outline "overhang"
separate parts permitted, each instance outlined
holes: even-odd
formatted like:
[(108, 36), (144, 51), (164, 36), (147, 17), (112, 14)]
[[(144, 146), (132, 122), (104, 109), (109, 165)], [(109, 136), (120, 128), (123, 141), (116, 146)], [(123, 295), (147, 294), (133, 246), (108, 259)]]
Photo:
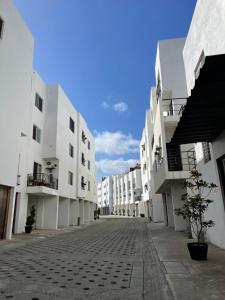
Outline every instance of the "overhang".
[(184, 144), (200, 142), (211, 142), (216, 139), (225, 128), (225, 54), (221, 55), (209, 56), (205, 57), (205, 62), (200, 72), (199, 76), (196, 80), (195, 85), (191, 92), (191, 96), (187, 99), (187, 103), (185, 107), (182, 115), (171, 140), (171, 144)]

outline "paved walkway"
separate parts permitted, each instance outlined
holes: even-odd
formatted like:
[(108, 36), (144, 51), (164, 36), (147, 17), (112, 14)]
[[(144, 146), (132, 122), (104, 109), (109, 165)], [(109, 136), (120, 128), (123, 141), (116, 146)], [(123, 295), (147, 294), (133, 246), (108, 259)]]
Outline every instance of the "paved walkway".
[(163, 264), (159, 259), (151, 239), (147, 221), (143, 219), (127, 218), (107, 218), (90, 226), (59, 233), (52, 236), (49, 232), (42, 236), (37, 234), (25, 239), (20, 237), (20, 241), (14, 242), (0, 242), (0, 299), (42, 300), (47, 299), (94, 299), (98, 300), (105, 299), (130, 299), (137, 300), (141, 299), (164, 300), (173, 300), (172, 294), (166, 280), (166, 270)]
[(225, 250), (209, 244), (208, 257), (208, 261), (197, 261), (191, 260), (186, 245), (188, 241), (194, 241), (192, 240), (188, 240), (185, 233), (176, 232), (171, 228), (167, 228), (162, 224), (149, 223), (147, 226), (151, 233), (152, 240), (156, 249), (160, 260), (166, 268), (166, 276), (172, 290), (176, 296), (176, 299), (181, 300), (225, 300)]

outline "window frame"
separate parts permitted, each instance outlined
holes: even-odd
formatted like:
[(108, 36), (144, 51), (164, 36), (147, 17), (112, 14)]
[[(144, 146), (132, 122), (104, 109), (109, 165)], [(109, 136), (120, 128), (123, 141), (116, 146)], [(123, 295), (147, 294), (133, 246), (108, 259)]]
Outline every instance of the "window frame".
[[(37, 125), (33, 124), (33, 126), (32, 139), (39, 143), (40, 145), (41, 143), (42, 135), (42, 131)], [(33, 130), (36, 129), (35, 131)]]
[(202, 147), (204, 162), (205, 163), (209, 162), (212, 158), (211, 155), (210, 146), (209, 142), (202, 142)]
[(75, 124), (74, 120), (70, 117), (69, 124), (69, 128), (74, 134), (75, 130)]
[(71, 186), (73, 186), (73, 174), (74, 176), (73, 172), (69, 171), (68, 171), (68, 184)]
[(69, 156), (72, 158), (74, 158), (74, 146), (71, 144), (69, 144)]
[(41, 112), (43, 112), (43, 103), (44, 101), (42, 97), (37, 93), (35, 93), (35, 107)]
[(0, 15), (0, 39), (4, 38), (3, 37), (4, 25), (5, 23), (2, 17)]

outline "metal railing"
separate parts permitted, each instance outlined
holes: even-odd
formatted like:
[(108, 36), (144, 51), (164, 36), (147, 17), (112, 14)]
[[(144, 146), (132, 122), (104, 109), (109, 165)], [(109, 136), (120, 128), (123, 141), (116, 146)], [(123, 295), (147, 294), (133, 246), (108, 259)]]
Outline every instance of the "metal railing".
[(169, 155), (167, 153), (168, 163), (168, 170), (171, 171), (190, 171), (195, 168), (196, 168), (196, 164), (195, 151), (193, 150), (189, 150), (187, 151), (180, 151), (180, 153), (179, 154)]
[(187, 98), (173, 98), (171, 99), (163, 99), (163, 105), (162, 103), (163, 111), (163, 116), (171, 116), (182, 115), (183, 112), (187, 101)]
[(52, 174), (38, 173), (34, 173), (36, 174), (28, 174), (27, 177), (27, 186), (45, 186), (54, 189), (58, 190), (58, 179), (54, 178)]

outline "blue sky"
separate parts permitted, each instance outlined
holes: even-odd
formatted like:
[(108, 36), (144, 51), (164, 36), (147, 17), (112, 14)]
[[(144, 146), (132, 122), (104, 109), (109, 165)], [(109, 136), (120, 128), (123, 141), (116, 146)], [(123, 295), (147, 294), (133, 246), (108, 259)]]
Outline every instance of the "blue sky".
[(145, 112), (149, 105), (149, 89), (155, 84), (154, 67), (157, 40), (187, 36), (196, 0), (28, 0), (13, 0), (35, 38), (35, 48), (34, 67), (47, 83), (60, 83), (78, 111), (82, 113), (96, 137), (97, 150), (96, 157), (98, 169), (98, 179), (102, 176), (123, 171), (139, 159), (138, 145), (144, 124)]

